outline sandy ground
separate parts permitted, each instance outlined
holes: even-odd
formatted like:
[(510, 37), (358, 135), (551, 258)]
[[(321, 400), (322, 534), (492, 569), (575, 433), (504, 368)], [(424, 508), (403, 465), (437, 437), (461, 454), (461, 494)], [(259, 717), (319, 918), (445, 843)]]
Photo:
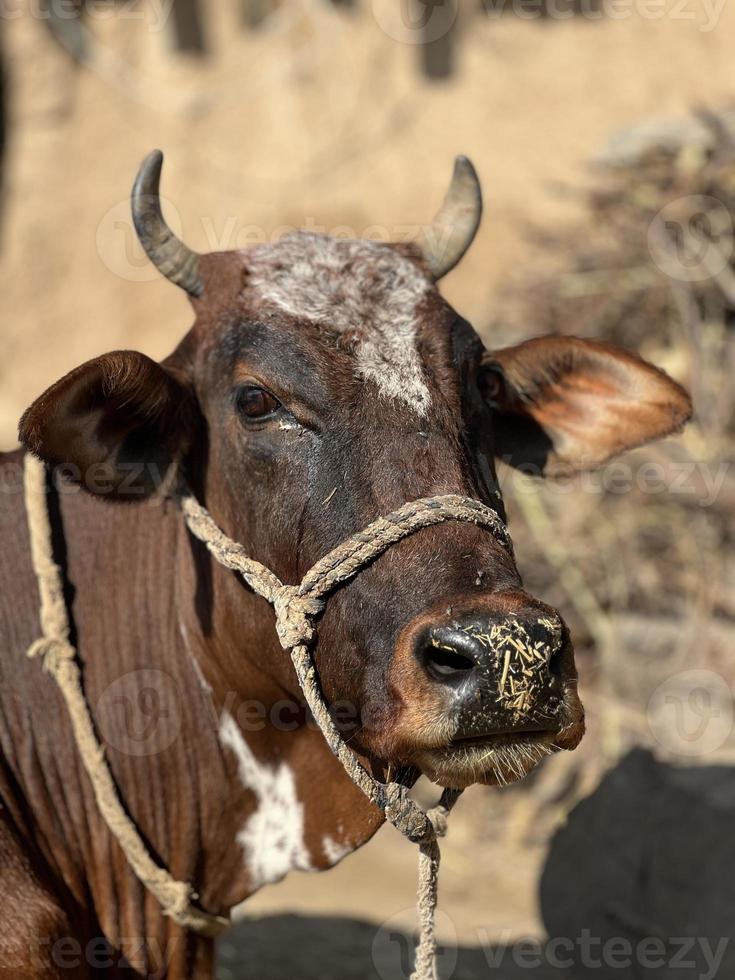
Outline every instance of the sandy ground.
[(682, 17), (546, 22), (464, 15), (457, 75), (441, 86), (418, 79), (415, 47), (392, 40), (381, 26), (389, 0), (375, 0), (353, 16), (307, 0), (285, 4), (272, 26), (255, 35), (240, 30), (232, 2), (212, 0), (207, 5), (211, 57), (200, 61), (173, 53), (167, 25), (161, 29), (154, 7), (129, 8), (127, 16), (90, 22), (99, 47), (95, 70), (75, 68), (37, 19), (25, 16), (8, 20), (5, 40), (11, 80), (11, 126), (3, 235), (0, 445), (12, 445), (19, 412), (49, 383), (84, 359), (115, 347), (135, 347), (158, 358), (172, 348), (190, 320), (186, 299), (146, 267), (129, 228), (127, 197), (139, 161), (155, 145), (167, 152), (163, 194), (171, 201), (170, 219), (199, 251), (245, 243), (295, 224), (400, 237), (431, 216), (444, 191), (456, 152), (472, 156), (484, 182), (487, 216), (473, 250), (446, 282), (446, 295), (481, 327), (489, 319), (498, 285), (537, 256), (525, 243), (529, 222), (548, 229), (577, 213), (571, 190), (590, 178), (586, 165), (614, 131), (647, 116), (677, 116), (695, 105), (728, 103), (733, 96), (732, 43), (735, 33), (735, 7), (726, 5), (712, 31), (704, 31), (711, 2), (688, 0)]
[[(418, 79), (415, 48), (392, 39), (380, 25), (388, 0), (375, 0), (352, 15), (304, 0), (284, 5), (272, 25), (255, 36), (241, 30), (231, 2), (207, 2), (210, 57), (202, 61), (174, 54), (168, 28), (157, 26), (153, 8), (128, 8), (146, 16), (94, 21), (99, 54), (94, 70), (75, 67), (35, 18), (25, 15), (2, 25), (11, 79), (11, 128), (3, 225), (0, 446), (12, 446), (19, 413), (46, 385), (88, 357), (119, 347), (133, 347), (160, 358), (176, 343), (190, 320), (185, 297), (149, 270), (132, 236), (126, 199), (139, 160), (155, 145), (168, 154), (163, 183), (171, 221), (199, 251), (233, 246), (272, 235), (287, 224), (399, 237), (431, 215), (445, 188), (455, 152), (472, 156), (484, 184), (488, 213), (474, 248), (446, 283), (446, 295), (481, 328), (490, 320), (496, 295), (508, 278), (544, 256), (527, 242), (530, 224), (549, 231), (578, 215), (574, 190), (591, 179), (588, 164), (614, 132), (648, 116), (679, 116), (694, 106), (732, 102), (735, 5), (721, 10), (715, 29), (703, 31), (712, 3), (689, 0), (682, 17), (541, 23), (464, 14), (458, 73), (451, 82), (436, 86)], [(396, 935), (413, 927), (416, 851), (387, 828), (369, 846), (326, 875), (294, 875), (248, 902), (248, 919), (221, 942), (221, 978), (340, 980), (399, 977), (406, 946)], [(448, 949), (444, 972), (458, 978), (486, 975), (489, 954), (525, 935), (541, 935), (535, 888), (545, 847), (494, 831), (500, 803), (492, 792), (475, 790), (458, 807), (444, 851), (439, 932)], [(529, 972), (507, 956), (495, 973), (505, 979), (556, 976), (545, 967)]]
[[(246, 918), (219, 942), (219, 980), (243, 980), (252, 976), (264, 980), (281, 980), (286, 977), (328, 980), (405, 980), (415, 925), (416, 850), (391, 827), (384, 828), (372, 842), (331, 871), (320, 875), (295, 874), (279, 885), (264, 889), (242, 908)], [(528, 974), (515, 960), (518, 940), (544, 935), (536, 906), (536, 880), (544, 849), (534, 845), (523, 849), (509, 843), (505, 833), (494, 842), (490, 833), (481, 845), (468, 837), (483, 809), (490, 828), (495, 815), (493, 794), (485, 790), (482, 801), (474, 799), (470, 819), (460, 803), (453, 817), (451, 831), (442, 848), (441, 897), (437, 923), (441, 952), (441, 975), (459, 980), (483, 975), (493, 965), (509, 980)], [(546, 965), (532, 970), (531, 976), (543, 980), (558, 975)], [(509, 846), (513, 854), (510, 864), (506, 858)]]

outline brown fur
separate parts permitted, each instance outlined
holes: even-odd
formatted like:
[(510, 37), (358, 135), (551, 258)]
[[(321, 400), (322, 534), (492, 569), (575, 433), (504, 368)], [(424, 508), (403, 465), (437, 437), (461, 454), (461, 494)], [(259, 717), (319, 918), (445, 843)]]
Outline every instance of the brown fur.
[[(303, 844), (315, 870), (334, 863), (328, 839), (349, 850), (369, 840), (382, 818), (355, 789), (306, 717), (291, 665), (276, 641), (272, 611), (189, 537), (175, 505), (159, 489), (180, 471), (224, 529), (287, 582), (295, 582), (316, 559), (378, 515), (418, 497), (448, 492), (472, 496), (502, 510), (491, 459), (510, 444), (505, 406), (483, 400), (483, 348), (473, 330), (429, 287), (411, 314), (416, 352), (430, 399), (422, 416), (355, 371), (355, 337), (324, 322), (264, 306), (247, 285), (247, 254), (225, 253), (201, 258), (202, 296), (192, 301), (197, 321), (172, 356), (160, 366), (134, 351), (106, 355), (74, 371), (34, 402), (20, 423), (24, 444), (92, 492), (76, 492), (68, 481), (50, 499), (57, 558), (63, 566), (86, 694), (122, 799), (154, 854), (180, 879), (192, 882), (205, 909), (222, 914), (257, 888), (236, 839), (245, 819), (258, 809), (257, 795), (238, 778), (238, 759), (217, 735), (224, 711), (235, 718), (249, 750), (260, 765), (289, 767), (303, 812)], [(127, 954), (135, 971), (109, 966), (104, 975), (211, 977), (212, 942), (181, 933), (137, 882), (99, 816), (73, 744), (68, 719), (53, 683), (24, 653), (38, 633), (38, 595), (30, 564), (21, 492), (0, 497), (4, 538), (0, 562), (0, 870), (8, 901), (0, 909), (0, 937), (28, 931), (41, 943), (69, 936), (84, 943), (104, 935), (117, 958)], [(357, 712), (345, 729), (350, 744), (377, 776), (400, 773), (410, 782), (425, 759), (427, 770), (448, 779), (461, 761), (440, 691), (428, 681), (411, 647), (417, 627), (450, 606), (489, 616), (542, 606), (523, 591), (515, 565), (491, 535), (474, 527), (453, 525), (422, 530), (392, 548), (328, 602), (315, 655), (325, 696), (332, 703), (349, 702)], [(509, 407), (532, 414), (536, 434), (545, 422), (555, 422), (547, 443), (572, 430), (595, 459), (670, 430), (685, 414), (680, 389), (632, 355), (590, 347), (594, 376), (576, 345), (572, 359), (557, 356), (566, 342), (559, 337), (550, 360), (536, 345), (530, 360), (521, 348), (493, 356), (508, 388), (524, 391)], [(140, 695), (141, 677), (156, 670), (174, 737), (146, 755), (125, 752), (126, 710)], [(583, 727), (569, 637), (561, 660), (567, 701), (559, 731), (543, 744), (574, 747)], [(284, 406), (278, 417), (251, 424), (238, 415), (236, 392), (244, 382), (265, 386)], [(515, 778), (547, 750), (517, 742), (503, 762), (472, 768), (478, 780)], [(245, 709), (254, 698), (268, 711), (285, 700), (293, 726), (248, 727)], [(56, 975), (33, 948), (10, 947), (25, 980)], [(2, 470), (17, 485), (21, 456), (4, 456)], [(573, 374), (575, 394), (553, 409)], [(584, 417), (604, 420), (599, 434), (584, 424)], [(657, 392), (639, 413), (639, 392)], [(631, 409), (608, 411), (634, 394)], [(511, 450), (523, 454), (522, 437)]]

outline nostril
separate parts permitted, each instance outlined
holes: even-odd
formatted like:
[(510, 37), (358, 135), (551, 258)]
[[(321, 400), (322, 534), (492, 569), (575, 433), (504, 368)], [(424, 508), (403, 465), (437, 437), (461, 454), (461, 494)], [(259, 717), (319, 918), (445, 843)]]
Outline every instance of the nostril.
[(548, 670), (550, 675), (554, 678), (561, 679), (562, 672), (563, 648), (558, 649), (553, 651), (548, 664)]
[(423, 665), (427, 672), (434, 680), (445, 683), (462, 680), (476, 666), (474, 661), (469, 657), (448, 646), (440, 646), (431, 642), (423, 648), (422, 655)]

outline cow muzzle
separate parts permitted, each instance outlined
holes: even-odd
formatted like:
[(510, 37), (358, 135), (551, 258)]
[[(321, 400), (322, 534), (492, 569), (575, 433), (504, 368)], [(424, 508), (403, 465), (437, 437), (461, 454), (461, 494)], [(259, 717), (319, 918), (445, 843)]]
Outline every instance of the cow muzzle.
[[(244, 547), (223, 533), (203, 506), (185, 489), (181, 495), (181, 506), (189, 531), (203, 542), (221, 565), (241, 574), (246, 583), (275, 608), (277, 634), (284, 649), (289, 650), (301, 691), (325, 738), (353, 780), (375, 805), (379, 806), (411, 839), (422, 840), (434, 833), (432, 826), (406, 795), (406, 786), (398, 783), (380, 784), (366, 769), (345, 742), (325, 704), (310, 646), (316, 639), (316, 621), (322, 614), (328, 597), (396, 543), (421, 529), (452, 520), (486, 528), (512, 559), (513, 550), (507, 528), (496, 512), (477, 500), (450, 494), (411, 501), (388, 515), (377, 519), (317, 561), (297, 585), (285, 585), (269, 568), (247, 555)], [(426, 716), (413, 729), (413, 736), (423, 727), (422, 739), (411, 738), (411, 764), (417, 764), (446, 788), (458, 788), (484, 780), (484, 772), (473, 766), (461, 774), (450, 758), (457, 748), (457, 734), (462, 711), (447, 705), (446, 696), (449, 685), (427, 675), (443, 671), (436, 652), (427, 659), (427, 648), (437, 651), (442, 638), (452, 637), (454, 656), (462, 632), (477, 657), (472, 663), (478, 679), (483, 673), (483, 661), (479, 654), (485, 632), (481, 623), (450, 624), (451, 631), (440, 631), (448, 623), (431, 622), (438, 631), (421, 645), (424, 656), (423, 666), (414, 657), (408, 673), (419, 673), (435, 692), (442, 687), (444, 694), (439, 711), (429, 713), (430, 739), (426, 737)], [(538, 707), (534, 719), (539, 722), (538, 705), (549, 711), (554, 699), (548, 678), (551, 662), (557, 624), (552, 616), (547, 624), (549, 638), (540, 644), (545, 650), (535, 658), (545, 663), (546, 671), (539, 670), (532, 684), (526, 684), (525, 699), (532, 698)], [(509, 645), (511, 660), (522, 630), (525, 643), (532, 634), (520, 623), (493, 624)], [(564, 735), (570, 702), (568, 671), (558, 725), (554, 727)], [(513, 666), (510, 701), (502, 712), (512, 717), (516, 681), (525, 668)], [(361, 728), (376, 741), (398, 748), (402, 739), (385, 734), (375, 740), (368, 724)], [(386, 760), (389, 772), (396, 752), (371, 751), (372, 756)], [(577, 735), (555, 743), (558, 747), (573, 748), (583, 732), (583, 726)], [(484, 674), (497, 680), (498, 667), (485, 659)], [(473, 697), (483, 699), (482, 691), (491, 687), (476, 680)], [(417, 757), (420, 748), (434, 752), (422, 761)], [(511, 673), (510, 660), (507, 671), (501, 671), (499, 679), (508, 681)], [(471, 706), (472, 685), (468, 685), (468, 697), (458, 701)], [(440, 764), (442, 753), (450, 759), (449, 769)], [(515, 729), (513, 735), (516, 740), (530, 735)], [(497, 638), (488, 640), (491, 649), (499, 649)], [(397, 809), (391, 801), (398, 794), (402, 805)], [(496, 767), (500, 782), (507, 767)], [(537, 759), (522, 771), (515, 770), (518, 779)], [(538, 621), (533, 628), (538, 647)], [(577, 686), (571, 657), (572, 682)], [(528, 725), (528, 712), (523, 713)]]
[(404, 756), (437, 783), (460, 788), (474, 782), (505, 783), (522, 777), (543, 757), (560, 748), (571, 749), (577, 745), (584, 731), (583, 710), (577, 695), (573, 649), (563, 622), (553, 610), (521, 600), (509, 603), (505, 597), (499, 604), (490, 599), (479, 608), (455, 616), (446, 607), (440, 612), (426, 614), (408, 627), (399, 641), (392, 673), (394, 693), (402, 704), (399, 739)]
[(548, 730), (557, 726), (563, 695), (558, 658), (562, 645), (562, 626), (558, 617), (538, 617), (532, 612), (493, 620), (471, 617), (423, 630), (416, 642), (415, 657), (431, 681), (443, 688), (451, 711), (456, 719), (455, 739), (477, 738), (495, 734)]

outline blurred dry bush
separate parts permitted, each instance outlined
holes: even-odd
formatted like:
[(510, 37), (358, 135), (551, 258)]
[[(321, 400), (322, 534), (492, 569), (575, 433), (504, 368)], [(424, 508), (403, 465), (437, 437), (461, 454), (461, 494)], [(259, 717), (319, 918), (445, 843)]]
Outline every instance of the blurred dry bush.
[(587, 738), (573, 756), (552, 758), (535, 777), (507, 790), (497, 817), (512, 833), (544, 842), (552, 825), (634, 744), (645, 744), (675, 763), (711, 764), (735, 757), (732, 692), (735, 688), (735, 559), (733, 555), (735, 492), (735, 279), (733, 268), (735, 205), (735, 115), (703, 111), (676, 124), (641, 126), (618, 139), (596, 166), (594, 187), (585, 194), (586, 218), (560, 232), (535, 236), (535, 244), (554, 257), (552, 269), (518, 273), (496, 304), (500, 314), (485, 331), (500, 346), (533, 334), (560, 333), (601, 339), (641, 353), (683, 383), (693, 395), (696, 414), (685, 433), (626, 455), (597, 473), (556, 487), (506, 472), (504, 489), (523, 575), (530, 589), (565, 611), (577, 647), (582, 695), (592, 722)]

